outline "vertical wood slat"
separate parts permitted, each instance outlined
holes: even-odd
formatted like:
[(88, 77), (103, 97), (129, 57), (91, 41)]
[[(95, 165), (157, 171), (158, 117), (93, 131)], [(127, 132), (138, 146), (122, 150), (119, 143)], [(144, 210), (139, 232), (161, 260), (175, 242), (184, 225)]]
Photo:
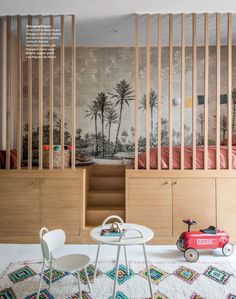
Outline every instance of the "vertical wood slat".
[(65, 113), (65, 77), (64, 70), (65, 72), (64, 61), (64, 16), (61, 16), (61, 40), (60, 44), (61, 60), (61, 103), (61, 146), (61, 154), (62, 156), (61, 163), (62, 161), (61, 168), (64, 169), (64, 131)]
[(220, 75), (221, 75), (220, 68), (220, 43), (220, 15), (218, 12), (216, 15), (216, 169), (220, 169), (220, 82), (221, 84)]
[(209, 114), (208, 107), (209, 93), (208, 89), (209, 87), (208, 83), (209, 77), (209, 40), (208, 17), (208, 13), (205, 13), (204, 20), (204, 36), (205, 34), (204, 41), (205, 45), (204, 62), (204, 108), (204, 169), (207, 170), (208, 168), (208, 112)]
[[(31, 170), (32, 168), (32, 126), (33, 128), (32, 120), (33, 122), (32, 115), (32, 103), (33, 99), (32, 90), (32, 58), (30, 53), (30, 57), (28, 59), (28, 169)], [(32, 25), (32, 16), (28, 16), (28, 25)], [(30, 34), (30, 41), (32, 41), (32, 31)]]
[(10, 159), (11, 141), (11, 108), (12, 104), (11, 81), (11, 40), (12, 36), (11, 31), (11, 16), (7, 16), (7, 104), (6, 127), (7, 125), (6, 132), (6, 169), (10, 169)]
[(232, 169), (232, 15), (230, 12), (228, 15), (228, 169)]
[(196, 15), (194, 12), (192, 15), (192, 169), (195, 170), (196, 168), (196, 86), (197, 62), (197, 58), (196, 39)]
[(76, 22), (75, 15), (72, 15), (72, 108), (72, 152), (71, 161), (72, 165), (72, 169), (75, 169), (75, 163), (76, 145), (75, 141), (76, 121)]
[(161, 170), (161, 126), (162, 128), (161, 121), (161, 99), (162, 95), (161, 82), (161, 74), (162, 66), (161, 62), (162, 52), (161, 54), (162, 48), (161, 38), (162, 28), (162, 15), (159, 14), (158, 17), (158, 83), (157, 81), (158, 87), (158, 117), (158, 150), (157, 157), (158, 165), (157, 165), (159, 170)]
[[(39, 154), (39, 169), (42, 170), (43, 166), (43, 41), (40, 41), (40, 47), (41, 55), (39, 59), (39, 88), (38, 92), (39, 92), (38, 112), (39, 132), (39, 144), (38, 148)], [(39, 25), (43, 25), (43, 17), (41, 16), (39, 16)], [(41, 32), (40, 36), (43, 40), (43, 32)], [(42, 31), (44, 30), (42, 29), (41, 29)]]
[(150, 112), (149, 94), (150, 92), (150, 15), (146, 15), (146, 169), (149, 170), (150, 168), (150, 116), (149, 118)]
[(17, 134), (16, 141), (17, 139), (17, 170), (21, 169), (21, 159), (22, 153), (21, 149), (22, 145), (22, 17), (18, 15), (17, 18), (17, 46), (18, 50), (17, 55), (17, 73), (18, 77), (17, 86), (17, 126), (16, 130)]
[(139, 169), (138, 168), (138, 137), (139, 133), (138, 118), (138, 111), (139, 95), (138, 91), (139, 87), (139, 15), (136, 15), (135, 18), (135, 137), (135, 170)]
[(185, 135), (185, 126), (184, 128), (185, 122), (185, 52), (186, 26), (186, 18), (185, 14), (182, 14), (181, 17), (181, 170), (185, 169), (184, 168), (184, 155)]
[(173, 80), (172, 76), (173, 66), (173, 15), (171, 14), (169, 14), (169, 91), (168, 89), (169, 97), (169, 144), (169, 170), (171, 170), (173, 166), (172, 163), (173, 165)]
[[(52, 58), (50, 58), (49, 67), (50, 78), (49, 97), (49, 113), (50, 117), (49, 124), (49, 145), (50, 143), (49, 150), (49, 167), (51, 171), (53, 168), (53, 159), (54, 161), (53, 148), (54, 144), (53, 143), (53, 135), (54, 127), (53, 129), (54, 119), (54, 59)], [(50, 16), (51, 36), (52, 38), (52, 32), (54, 28), (54, 16)], [(51, 39), (51, 48), (53, 45), (53, 39)]]

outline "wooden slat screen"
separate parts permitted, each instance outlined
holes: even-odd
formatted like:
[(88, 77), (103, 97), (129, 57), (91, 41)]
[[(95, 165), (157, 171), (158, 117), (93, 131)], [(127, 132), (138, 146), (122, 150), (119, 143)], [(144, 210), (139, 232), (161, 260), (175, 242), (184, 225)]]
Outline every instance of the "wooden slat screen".
[(161, 169), (161, 126), (162, 128), (161, 121), (161, 110), (162, 100), (161, 102), (162, 92), (161, 84), (162, 78), (161, 79), (162, 71), (162, 65), (161, 61), (162, 57), (162, 37), (161, 39), (162, 31), (162, 16), (160, 15), (158, 15), (158, 76), (157, 74), (158, 81), (157, 85), (158, 91), (158, 103), (157, 108), (158, 114), (157, 118), (158, 118), (157, 124), (158, 122), (158, 129), (157, 127), (158, 133), (158, 147), (157, 162), (158, 160), (157, 167), (160, 171)]
[(184, 14), (182, 14), (181, 17), (181, 167), (180, 167), (183, 171), (184, 167), (184, 155), (185, 137), (185, 126), (184, 128), (185, 122), (185, 39), (186, 31), (186, 18)]
[[(33, 105), (32, 82), (32, 58), (31, 55), (29, 59), (28, 57), (28, 169), (31, 170), (32, 168), (32, 137), (33, 123), (32, 125), (33, 119), (33, 111), (32, 105)], [(28, 25), (32, 26), (32, 16), (28, 16)], [(32, 36), (31, 34), (30, 41), (32, 41)]]
[(149, 118), (150, 110), (149, 96), (150, 90), (150, 15), (147, 15), (146, 18), (146, 169), (150, 169), (150, 116)]
[(17, 142), (17, 170), (21, 169), (22, 149), (21, 151), (22, 145), (22, 18), (21, 16), (17, 16), (17, 46), (18, 50), (17, 57), (17, 73), (18, 77), (17, 86), (17, 126), (16, 130), (17, 132), (17, 138), (16, 136)]
[[(49, 62), (50, 84), (49, 89), (49, 135), (49, 167), (52, 171), (53, 167), (54, 153), (53, 149), (54, 145), (53, 143), (54, 137), (54, 59), (50, 59)], [(50, 16), (50, 21), (51, 29), (54, 29), (54, 17), (52, 16)], [(51, 46), (53, 45), (53, 39), (51, 39)], [(51, 38), (53, 37), (52, 32), (51, 34)]]
[(12, 97), (12, 91), (11, 93), (12, 86), (11, 69), (12, 65), (11, 56), (11, 40), (12, 36), (11, 31), (11, 16), (7, 16), (7, 106), (6, 125), (6, 152), (6, 168), (10, 170), (10, 160), (11, 140), (11, 117)]
[[(22, 17), (18, 15), (16, 19), (17, 63), (17, 82), (13, 83), (12, 78), (13, 28), (11, 16), (7, 16), (7, 28), (6, 32), (7, 42), (7, 75), (6, 118), (6, 168), (11, 169), (11, 150), (14, 137), (12, 132), (14, 128), (15, 144), (17, 151), (17, 170), (21, 169), (23, 152), (22, 147), (27, 143), (28, 159), (28, 170), (32, 169), (34, 117), (33, 104), (33, 59), (28, 57), (26, 61), (27, 71), (27, 89), (23, 90), (23, 50), (22, 42), (23, 38)], [(162, 73), (164, 69), (162, 53), (163, 49), (166, 45), (162, 40), (163, 23), (164, 17), (158, 13), (155, 33), (157, 38), (157, 66), (156, 70), (157, 86), (157, 113), (156, 117), (158, 125), (155, 132), (157, 139), (157, 169), (161, 171), (162, 119), (162, 110), (163, 98), (167, 96), (168, 110), (168, 137), (169, 159), (169, 170), (173, 169), (173, 149), (174, 110), (173, 102), (175, 81), (174, 65), (175, 36), (173, 36), (173, 14), (168, 15), (169, 30), (167, 37), (169, 54), (168, 59), (168, 82), (167, 90), (163, 90)], [(181, 103), (180, 112), (180, 169), (184, 171), (185, 133), (186, 75), (186, 47), (190, 46), (186, 42), (186, 33), (192, 30), (192, 136), (192, 169), (196, 170), (197, 138), (197, 98), (198, 94), (197, 77), (197, 66), (198, 62), (197, 51), (198, 47), (197, 40), (198, 35), (197, 28), (197, 15), (192, 13), (192, 24), (186, 21), (186, 15), (181, 13), (181, 43), (180, 48), (181, 54), (179, 62), (181, 70), (179, 86)], [(209, 126), (208, 122), (211, 118), (209, 106), (209, 52), (210, 46), (209, 37), (209, 15), (204, 13), (204, 85), (203, 89), (204, 99), (203, 113), (204, 117), (204, 169), (208, 170), (208, 150)], [(216, 119), (216, 169), (220, 170), (221, 115), (221, 80), (221, 33), (221, 14), (217, 13), (215, 17), (216, 47)], [(146, 148), (146, 169), (150, 169), (150, 147), (152, 146), (150, 138), (150, 114), (151, 110), (149, 98), (152, 81), (150, 51), (152, 45), (151, 36), (151, 14), (145, 16), (146, 22), (146, 42), (145, 46), (146, 76), (145, 88), (146, 100), (145, 126)], [(71, 46), (71, 155), (71, 168), (75, 170), (76, 150), (76, 53), (76, 17), (71, 15), (71, 31), (72, 35)], [(232, 13), (227, 13), (227, 57), (227, 92), (228, 96), (227, 107), (228, 122), (227, 126), (228, 132), (228, 169), (232, 169), (232, 72)], [(61, 153), (61, 168), (64, 169), (65, 108), (65, 23), (64, 16), (60, 16), (61, 37), (59, 46), (60, 50), (60, 68), (61, 72), (60, 83), (60, 105), (61, 123), (60, 127)], [(140, 89), (139, 83), (140, 41), (139, 32), (140, 28), (139, 15), (135, 15), (135, 81), (134, 90), (135, 96), (134, 111), (135, 134), (134, 138), (135, 150), (135, 169), (138, 169), (138, 143), (140, 126), (138, 118)], [(38, 95), (38, 150), (39, 160), (38, 169), (43, 170), (43, 133), (44, 125), (43, 121), (44, 101), (44, 61), (42, 57), (38, 60), (38, 74), (39, 78)], [(49, 59), (49, 146), (49, 168), (53, 170), (54, 122), (55, 87), (54, 80), (54, 59)], [(28, 120), (27, 132), (28, 137), (23, 145), (22, 133), (23, 121), (23, 92), (27, 99), (28, 112), (26, 112)], [(13, 117), (13, 96), (12, 89), (15, 83), (17, 93), (16, 114)], [(33, 24), (33, 16), (27, 16), (28, 26)], [(50, 16), (50, 26), (54, 28), (55, 16)], [(44, 17), (39, 15), (38, 23), (44, 25)], [(16, 126), (12, 127), (14, 117), (16, 117)]]
[(204, 170), (208, 169), (208, 111), (209, 113), (208, 106), (208, 94), (209, 94), (208, 90), (209, 64), (209, 44), (208, 19), (208, 15), (206, 12), (204, 20), (204, 39), (205, 47), (204, 52), (205, 50), (204, 57), (204, 95), (205, 99), (204, 104)]
[(61, 21), (60, 26), (61, 24), (61, 40), (60, 47), (61, 59), (60, 63), (61, 71), (61, 137), (60, 135), (61, 143), (61, 153), (62, 157), (61, 162), (61, 168), (64, 169), (64, 135), (65, 111), (65, 69), (64, 62), (65, 58), (64, 47), (64, 16), (61, 16), (60, 21)]
[(76, 133), (76, 22), (74, 14), (72, 17), (72, 29), (71, 27), (72, 33), (72, 154), (71, 159), (72, 169), (75, 169), (75, 165), (76, 145), (75, 139)]
[(135, 17), (135, 62), (135, 86), (134, 90), (135, 94), (135, 109), (134, 107), (135, 115), (135, 126), (134, 124), (135, 130), (135, 134), (134, 139), (135, 137), (135, 168), (137, 171), (138, 167), (138, 143), (139, 133), (138, 119), (138, 115), (139, 95), (139, 91), (138, 93), (139, 85), (139, 17), (137, 14)]
[(197, 57), (196, 38), (196, 15), (194, 12), (192, 15), (192, 169), (195, 170), (196, 168), (196, 91), (197, 73)]
[[(39, 58), (39, 103), (38, 114), (39, 132), (39, 150), (38, 148), (39, 154), (39, 169), (42, 170), (43, 166), (43, 57)], [(43, 18), (41, 15), (39, 18), (39, 25), (43, 25)], [(42, 40), (41, 42), (41, 46), (40, 50), (43, 51), (42, 44)], [(43, 37), (42, 33), (41, 35), (41, 39)]]
[(232, 169), (232, 15), (230, 12), (228, 15), (228, 169)]
[(168, 92), (169, 102), (169, 113), (168, 118), (169, 124), (168, 128), (169, 140), (169, 168), (171, 171), (173, 164), (173, 16), (171, 13), (169, 16), (169, 88)]
[(218, 12), (216, 15), (216, 169), (220, 169), (220, 87), (221, 81), (220, 77), (221, 75), (221, 69), (220, 61), (221, 57), (220, 40), (220, 15)]

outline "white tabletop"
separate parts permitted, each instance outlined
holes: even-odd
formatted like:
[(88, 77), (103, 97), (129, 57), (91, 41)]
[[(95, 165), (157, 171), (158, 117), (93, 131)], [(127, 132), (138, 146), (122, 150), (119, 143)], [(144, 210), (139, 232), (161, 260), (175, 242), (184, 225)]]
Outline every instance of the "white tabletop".
[[(120, 242), (120, 236), (102, 236), (100, 231), (104, 228), (110, 228), (112, 224), (107, 224), (104, 226), (98, 226), (91, 230), (90, 235), (91, 238), (98, 243), (117, 246), (122, 245), (138, 245), (143, 244), (149, 241), (153, 238), (153, 232), (151, 229), (141, 225), (128, 223), (125, 223), (120, 225), (122, 229), (128, 230), (127, 231)], [(129, 231), (129, 229), (134, 229), (132, 228), (136, 228), (142, 231), (143, 235), (143, 237), (141, 237), (140, 233), (137, 231), (133, 230)]]

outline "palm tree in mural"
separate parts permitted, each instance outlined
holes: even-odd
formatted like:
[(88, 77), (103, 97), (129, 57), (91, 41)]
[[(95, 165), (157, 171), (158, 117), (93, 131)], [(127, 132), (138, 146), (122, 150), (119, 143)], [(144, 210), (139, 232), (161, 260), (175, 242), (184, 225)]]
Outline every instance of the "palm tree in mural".
[(96, 100), (93, 100), (88, 106), (88, 110), (86, 110), (86, 117), (90, 117), (91, 121), (92, 120), (94, 119), (95, 127), (95, 138), (96, 142), (95, 147), (95, 156), (99, 155), (98, 154), (98, 136), (97, 123), (97, 119), (99, 115), (99, 108), (98, 104)]
[[(153, 132), (154, 128), (153, 121), (153, 117), (154, 111), (158, 110), (157, 109), (158, 101), (158, 96), (155, 91), (156, 90), (150, 89), (149, 96), (149, 102), (151, 118), (151, 137), (153, 137)], [(146, 94), (144, 94), (141, 100), (141, 104), (139, 108), (140, 109), (144, 109), (142, 110), (146, 111)]]
[(105, 144), (104, 127), (104, 122), (105, 118), (104, 117), (107, 110), (110, 107), (111, 103), (108, 99), (108, 98), (104, 92), (99, 92), (96, 98), (96, 102), (99, 110), (99, 114), (98, 114), (101, 120), (102, 126), (102, 155), (104, 159), (105, 153)]
[(110, 137), (112, 124), (116, 124), (118, 119), (118, 114), (117, 114), (115, 109), (114, 106), (110, 106), (107, 110), (105, 114), (106, 127), (108, 127), (108, 153), (109, 157), (111, 156), (110, 147)]
[(126, 80), (123, 80), (116, 84), (116, 88), (114, 88), (114, 93), (108, 93), (112, 96), (110, 97), (115, 100), (115, 107), (118, 106), (119, 106), (119, 117), (117, 131), (116, 135), (115, 144), (113, 152), (113, 157), (115, 153), (117, 148), (118, 140), (120, 129), (122, 119), (122, 115), (124, 106), (125, 105), (129, 106), (129, 102), (134, 100), (134, 96), (132, 87), (130, 85)]

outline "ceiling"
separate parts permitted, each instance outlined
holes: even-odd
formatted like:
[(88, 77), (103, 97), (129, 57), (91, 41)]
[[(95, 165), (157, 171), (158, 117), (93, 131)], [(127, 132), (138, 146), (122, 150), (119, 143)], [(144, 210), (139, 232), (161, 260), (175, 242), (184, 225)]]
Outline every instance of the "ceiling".
[[(149, 13), (153, 14), (162, 13), (166, 14), (171, 13), (178, 14), (183, 12), (188, 13), (194, 12), (198, 13), (207, 12), (211, 13), (218, 12), (236, 12), (236, 0), (178, 0), (101, 0), (36, 0), (1, 0), (0, 11), (0, 15), (14, 15), (18, 14), (23, 15), (44, 15), (77, 14), (77, 37), (78, 45), (83, 46), (134, 46), (134, 13), (143, 14)], [(203, 16), (199, 14), (197, 22), (198, 34), (198, 45), (203, 44), (203, 32), (204, 27)], [(174, 18), (174, 44), (178, 45), (180, 33), (180, 16), (176, 15)], [(209, 24), (210, 40), (210, 44), (215, 44), (215, 16), (211, 15)], [(227, 40), (227, 20), (226, 15), (222, 15), (222, 30), (221, 32), (223, 45)], [(164, 15), (163, 22), (163, 44), (168, 44), (168, 17)], [(145, 45), (145, 16), (140, 19), (140, 45)], [(155, 45), (156, 41), (156, 15), (151, 18), (151, 40)], [(233, 33), (235, 45), (236, 43), (236, 15), (233, 16), (233, 27), (235, 30)], [(191, 30), (187, 30), (187, 44), (191, 45)], [(191, 27), (191, 14), (187, 18), (187, 24)], [(68, 33), (66, 42), (70, 45), (70, 36)], [(69, 17), (66, 25), (69, 33)]]

